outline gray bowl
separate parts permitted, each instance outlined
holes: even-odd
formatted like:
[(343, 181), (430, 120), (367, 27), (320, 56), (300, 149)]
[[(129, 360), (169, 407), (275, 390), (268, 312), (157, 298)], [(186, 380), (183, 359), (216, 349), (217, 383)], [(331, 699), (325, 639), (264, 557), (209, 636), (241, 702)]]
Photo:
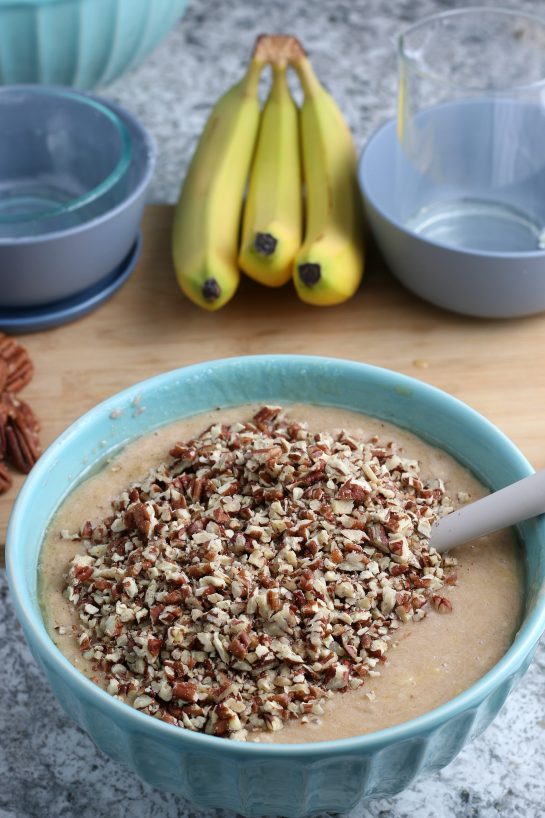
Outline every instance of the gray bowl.
[[(93, 96), (76, 92), (84, 99), (95, 101), (111, 111), (128, 134), (131, 148), (128, 166), (118, 179), (98, 196), (74, 208), (68, 207), (37, 223), (14, 223), (12, 230), (5, 222), (0, 235), (0, 308), (19, 308), (38, 307), (73, 297), (108, 278), (130, 251), (137, 238), (147, 190), (155, 163), (155, 151), (150, 135), (134, 117), (119, 106)], [(95, 148), (103, 141), (105, 151), (111, 150), (111, 136), (109, 142), (98, 118), (95, 139)], [(42, 95), (49, 90), (61, 107), (64, 89), (53, 86), (42, 88)], [(31, 86), (14, 86), (9, 90), (31, 95), (35, 89)], [(28, 155), (22, 154), (21, 162), (30, 162)], [(86, 156), (80, 153), (83, 165)], [(67, 131), (59, 129), (59, 136)]]
[(396, 136), (396, 123), (392, 120), (383, 125), (369, 140), (361, 156), (358, 173), (369, 223), (379, 248), (393, 274), (410, 290), (424, 299), (440, 307), (467, 315), (489, 318), (507, 318), (534, 314), (545, 310), (545, 250), (510, 252), (480, 251), (453, 247), (414, 233), (402, 222), (400, 194), (396, 189), (396, 175), (400, 163), (406, 162)]

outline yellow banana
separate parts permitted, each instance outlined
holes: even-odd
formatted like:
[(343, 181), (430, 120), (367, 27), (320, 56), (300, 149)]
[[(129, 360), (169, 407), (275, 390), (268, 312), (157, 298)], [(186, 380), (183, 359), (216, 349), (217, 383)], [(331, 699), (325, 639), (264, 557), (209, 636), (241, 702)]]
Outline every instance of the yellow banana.
[(363, 234), (364, 228), (361, 198), (357, 184), (356, 168), (357, 160), (353, 140), (347, 125), (335, 102), (318, 81), (307, 58), (303, 56), (292, 62), (302, 83), (305, 97), (301, 112), (301, 130), (304, 178), (306, 189), (306, 231), (303, 245), (295, 258), (293, 278), (296, 290), (303, 301), (316, 305), (332, 305), (340, 303), (352, 296), (358, 288), (363, 274), (364, 260)]
[(271, 89), (262, 114), (255, 155), (252, 166), (247, 199), (244, 211), (239, 266), (248, 275), (264, 285), (275, 287), (285, 284), (291, 277), (294, 257), (301, 244), (302, 222), (301, 177), (298, 114), (297, 107), (291, 96), (286, 75), (286, 62), (282, 64), (273, 64), (273, 80)]
[(259, 125), (259, 109), (258, 87), (263, 61), (254, 56), (245, 77), (222, 96), (216, 104), (209, 118), (190, 164), (179, 198), (175, 214), (172, 237), (172, 249), (178, 283), (183, 291), (194, 303), (208, 310), (217, 310), (233, 297), (239, 284), (240, 276), (237, 261), (239, 232), (243, 198)]

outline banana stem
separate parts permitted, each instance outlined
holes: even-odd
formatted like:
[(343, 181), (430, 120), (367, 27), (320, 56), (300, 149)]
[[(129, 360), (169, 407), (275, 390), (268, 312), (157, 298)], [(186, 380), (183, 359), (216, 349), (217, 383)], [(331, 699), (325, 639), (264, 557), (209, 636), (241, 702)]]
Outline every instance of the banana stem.
[(301, 44), (297, 38), (291, 35), (261, 35), (257, 38), (254, 50), (254, 58), (260, 59), (264, 62), (279, 66), (286, 65), (304, 56), (305, 52)]
[(254, 52), (254, 55), (249, 64), (247, 72), (241, 81), (241, 85), (245, 96), (253, 97), (257, 94), (260, 77), (265, 64), (264, 61), (257, 57)]
[(286, 70), (288, 64), (285, 60), (282, 64), (276, 63), (271, 64), (273, 75), (273, 80), (271, 90), (271, 96), (279, 99), (286, 88), (287, 84)]
[(304, 55), (290, 62), (297, 73), (306, 97), (313, 98), (323, 92), (323, 88), (315, 74), (310, 62), (307, 57)]

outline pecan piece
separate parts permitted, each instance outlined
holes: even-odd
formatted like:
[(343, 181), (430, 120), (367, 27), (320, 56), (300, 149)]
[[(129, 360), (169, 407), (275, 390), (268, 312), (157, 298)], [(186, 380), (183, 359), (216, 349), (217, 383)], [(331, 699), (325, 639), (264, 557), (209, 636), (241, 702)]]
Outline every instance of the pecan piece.
[(147, 645), (149, 653), (153, 657), (157, 657), (161, 650), (163, 643), (163, 639), (159, 637), (154, 637), (150, 636), (147, 641)]
[(244, 630), (232, 639), (227, 648), (228, 652), (240, 660), (244, 659), (248, 652), (248, 646), (250, 642), (250, 637)]
[(74, 573), (76, 582), (80, 583), (84, 583), (92, 577), (93, 572), (93, 568), (90, 566), (76, 565), (74, 569)]
[(390, 550), (390, 545), (389, 540), (383, 525), (379, 523), (373, 523), (368, 526), (368, 533), (372, 544), (381, 551), (387, 554)]
[(337, 494), (338, 499), (343, 500), (353, 500), (355, 503), (360, 504), (364, 501), (368, 493), (363, 487), (348, 480), (339, 490)]
[(231, 523), (231, 518), (222, 508), (216, 507), (213, 512), (213, 516), (217, 523), (224, 525)]
[(197, 699), (197, 684), (190, 682), (177, 681), (174, 685), (173, 690), (173, 694), (175, 698), (188, 702), (195, 702)]
[(125, 513), (125, 524), (130, 528), (136, 528), (144, 537), (149, 538), (152, 532), (154, 523), (153, 516), (149, 507), (145, 504), (141, 502), (131, 504)]
[(213, 731), (215, 736), (226, 736), (229, 732), (229, 719), (219, 719), (214, 722)]
[(272, 421), (279, 415), (281, 411), (281, 407), (277, 407), (263, 406), (253, 417), (254, 422), (259, 423), (265, 422)]
[(437, 611), (442, 614), (449, 613), (452, 611), (452, 604), (447, 598), (440, 595), (432, 595), (432, 603)]

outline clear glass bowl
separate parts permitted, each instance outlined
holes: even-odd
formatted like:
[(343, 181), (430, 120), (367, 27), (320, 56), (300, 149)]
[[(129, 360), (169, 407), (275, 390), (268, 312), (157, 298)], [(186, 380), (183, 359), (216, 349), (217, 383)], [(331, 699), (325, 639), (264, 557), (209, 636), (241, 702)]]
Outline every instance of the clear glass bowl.
[(401, 35), (398, 42), (399, 63), (398, 134), (406, 162), (399, 162), (395, 176), (396, 191), (405, 228), (436, 243), (456, 249), (482, 252), (531, 253), (545, 250), (545, 202), (543, 194), (545, 175), (545, 18), (519, 11), (496, 8), (466, 7), (435, 14), (416, 23)]
[(0, 89), (0, 238), (18, 238), (46, 233), (72, 227), (98, 215), (122, 200), (132, 153), (131, 140), (128, 130), (115, 113), (96, 100), (66, 89), (43, 86), (29, 87), (7, 86)]

